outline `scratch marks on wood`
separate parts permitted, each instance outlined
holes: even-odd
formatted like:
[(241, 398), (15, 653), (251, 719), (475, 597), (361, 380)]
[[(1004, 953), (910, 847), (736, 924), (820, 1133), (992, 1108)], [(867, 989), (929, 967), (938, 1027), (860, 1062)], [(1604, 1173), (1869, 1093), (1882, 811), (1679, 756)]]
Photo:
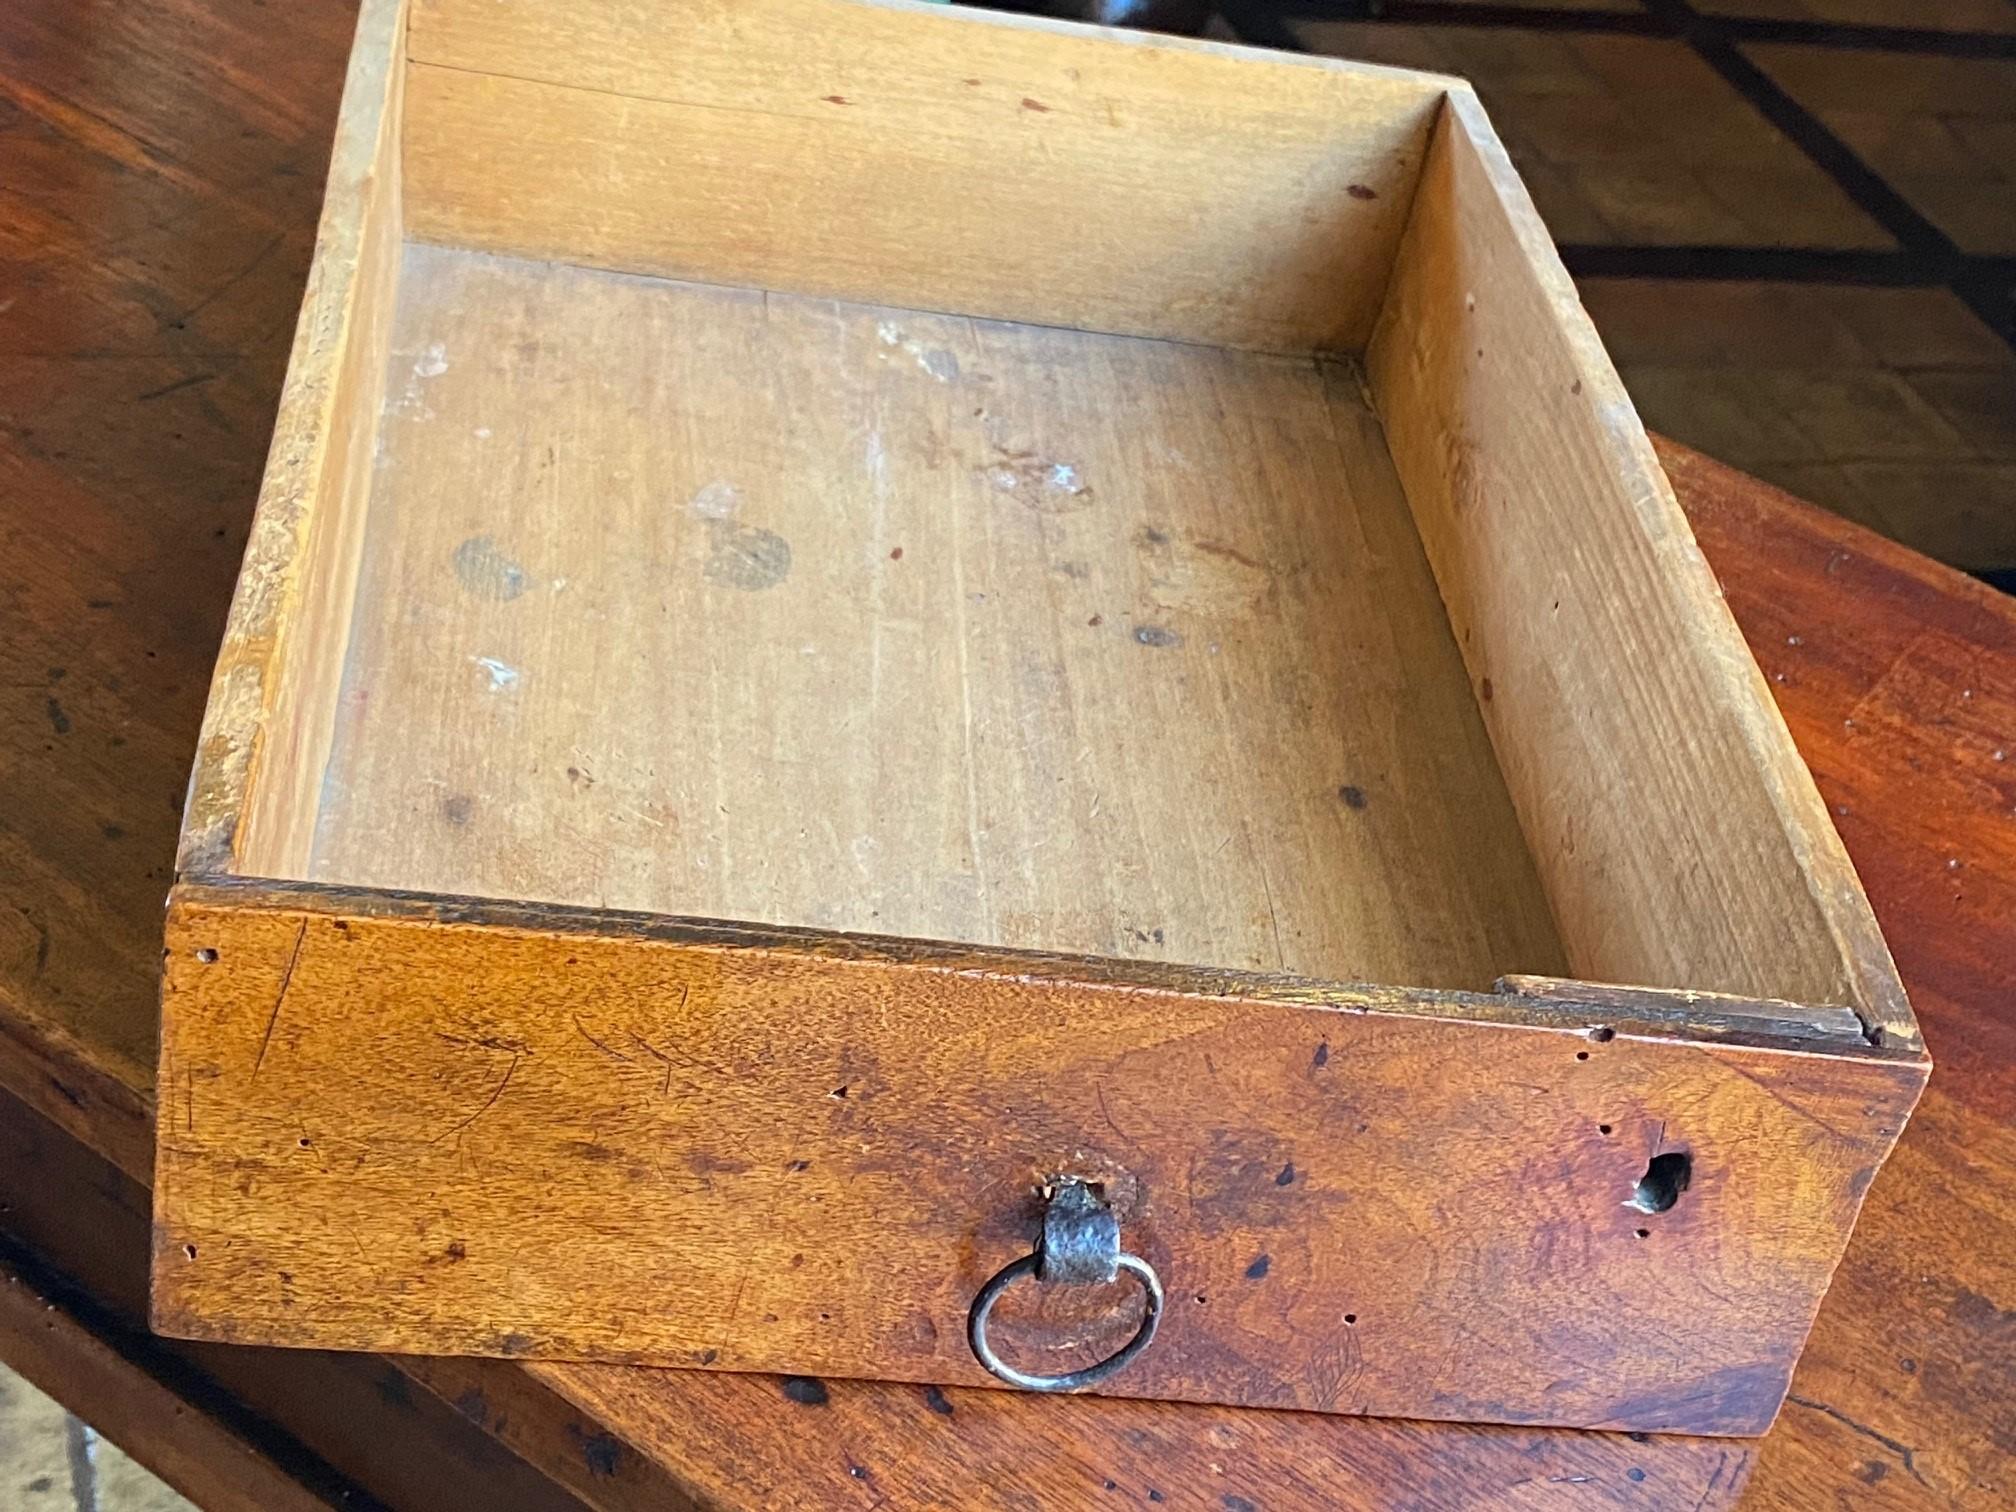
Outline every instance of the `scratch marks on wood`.
[(308, 922), (305, 916), (300, 922), (285, 966), (282, 973), (275, 1001), (259, 1047), (253, 1071), (253, 1081), (257, 1079), (273, 1038), (276, 1026), (292, 984), (304, 943)]
[(725, 1350), (734, 1337), (734, 1325), (737, 1318), (749, 1277), (746, 1267), (738, 1276), (735, 1290), (720, 1334), (713, 1352), (717, 1359), (721, 1350)]
[(512, 1058), (503, 1076), (484, 1103), (463, 1120), (429, 1141), (429, 1145), (438, 1144), (451, 1137), (458, 1136), (495, 1105), (507, 1088), (527, 1051), (511, 1051)]
[(46, 972), (52, 948), (50, 931), (46, 922), (22, 910), (20, 915), (37, 937), (34, 953), (33, 976), (38, 979)]
[(636, 1064), (630, 1058), (620, 1053), (588, 1031), (580, 1018), (577, 1014), (573, 1019), (577, 1032), (583, 1038), (606, 1056), (625, 1064)]
[(193, 386), (214, 381), (219, 376), (213, 372), (204, 372), (191, 375), (147, 391), (135, 396), (134, 403), (147, 403), (167, 396)]
[(663, 1068), (663, 1074), (660, 1089), (660, 1097), (669, 1096), (674, 1059), (648, 1042), (634, 1032), (626, 1030), (633, 1043), (660, 1062)]
[(1716, 1467), (1690, 1512), (1702, 1512), (1723, 1482), (1724, 1475), (1728, 1472), (1730, 1489), (1734, 1490), (1740, 1483), (1749, 1458), (1749, 1450), (1743, 1450), (1737, 1459), (1733, 1473), (1730, 1472), (1728, 1451), (1719, 1452)]
[(1915, 1449), (1856, 1420), (1829, 1404), (1794, 1394), (1787, 1394), (1786, 1401), (1790, 1404), (1822, 1414), (1858, 1435), (1876, 1443), (1896, 1456), (1908, 1474), (1922, 1486), (1930, 1488), (1915, 1464)]
[[(1727, 1063), (1729, 1069), (1757, 1087), (1788, 1112), (1820, 1128), (1835, 1139), (1848, 1140), (1853, 1138), (1852, 1134), (1833, 1125), (1810, 1108), (1787, 1096), (1785, 1089), (1776, 1086), (1739, 1061), (1732, 1059)], [(1661, 1140), (1663, 1144), (1665, 1130), (1662, 1123)]]
[(1258, 867), (1272, 937), (1276, 952), (1276, 969), (1285, 972), (1289, 969), (1281, 937), (1279, 919), (1271, 888), (1271, 880), (1263, 863)]
[(169, 323), (173, 329), (182, 329), (194, 317), (222, 297), (257, 270), (287, 239), (284, 231), (273, 235), (248, 262), (196, 302), (173, 317)]
[(1133, 1142), (1132, 1137), (1118, 1125), (1112, 1116), (1108, 1107), (1104, 1088), (1100, 1085), (1095, 1085), (1095, 1095), (1100, 1112), (1106, 1124), (1123, 1141)]

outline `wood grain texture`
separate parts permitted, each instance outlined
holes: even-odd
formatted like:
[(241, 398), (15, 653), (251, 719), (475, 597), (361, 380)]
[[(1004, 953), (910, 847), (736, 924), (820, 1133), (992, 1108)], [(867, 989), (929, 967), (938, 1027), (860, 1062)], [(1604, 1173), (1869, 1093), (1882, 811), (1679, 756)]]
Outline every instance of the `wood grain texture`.
[[(1763, 1444), (1425, 1424), (1087, 1399), (1036, 1403), (1002, 1393), (830, 1381), (788, 1399), (772, 1377), (462, 1361), (564, 1388), (602, 1432), (715, 1506), (1059, 1505), (1158, 1492), (1167, 1506), (1223, 1509), (1228, 1494), (1266, 1508), (1599, 1507), (1633, 1495), (1657, 1506), (1728, 1507), (1758, 1455), (1755, 1506), (1999, 1507), (2016, 1475), (2016, 1366), (2006, 1348), (2016, 1221), (2016, 1025), (2000, 964), (2016, 949), (2004, 734), (2016, 725), (2016, 612), (1989, 591), (1676, 447), (1662, 458), (1760, 658), (1888, 932), (1941, 1067), (1868, 1205), (1794, 1382), (1794, 1400)], [(0, 391), (33, 425), (0, 432), (0, 474), (38, 509), (0, 515), (0, 598), (14, 617), (0, 643), (0, 847), (0, 1018), (26, 1049), (0, 1067), (0, 1083), (142, 1178), (148, 1173), (160, 906), (196, 732), (300, 299), (353, 13), (341, 0), (297, 0), (278, 27), (268, 11), (197, 0), (109, 10), (50, 4), (0, 8), (0, 88), (17, 111), (0, 144), (11, 199), (0, 279)], [(353, 1432), (323, 1450), (354, 1476), (427, 1459), (346, 1408)], [(101, 1261), (92, 1292), (144, 1285), (144, 1221), (124, 1249), (87, 1224), (76, 1251)], [(42, 1158), (11, 1165), (14, 1212), (31, 1193), (70, 1213), (89, 1185)], [(585, 1436), (557, 1424), (538, 1463), (580, 1477), (585, 1502), (607, 1482), (584, 1465)], [(279, 1350), (240, 1397), (261, 1407), (324, 1355)], [(78, 1106), (43, 1069), (62, 1054), (72, 1092), (85, 1072), (120, 1090)], [(441, 1506), (418, 1495), (373, 1489), (388, 1505)], [(45, 506), (69, 528), (41, 529)]]
[[(880, 942), (505, 910), (183, 884), (170, 913), (153, 1319), (169, 1332), (250, 1342), (631, 1360), (986, 1384), (962, 1337), (966, 1308), (986, 1276), (1031, 1246), (1040, 1184), (1061, 1171), (1099, 1178), (1115, 1196), (1131, 1246), (1157, 1266), (1179, 1299), (1152, 1351), (1105, 1388), (1120, 1394), (1452, 1419), (1591, 1422), (1646, 1431), (1759, 1432), (1768, 1422), (1865, 1188), (1923, 1084), (1923, 1063), (1584, 1032), (1575, 1009), (1554, 1029), (1490, 1020), (1491, 1007), (1398, 993), (998, 954)], [(1086, 1294), (999, 1314), (1047, 1362), (1117, 1343), (1114, 1299)], [(1668, 1213), (1630, 1205), (1651, 1156), (1691, 1156), (1693, 1183)]]
[(1522, 187), (1472, 95), (1456, 90), (1436, 134), (1387, 306), (1367, 357), (1369, 383), (1576, 977), (1855, 1007), (1868, 1025), (1903, 1046), (1920, 1043), (1909, 1006), (1845, 852), (1732, 621), (1626, 396)]
[(360, 10), (316, 245), (255, 518), (214, 678), (189, 794), (179, 868), (270, 872), (307, 842), (292, 827), (312, 823), (312, 802), (324, 767), (355, 576), (378, 412), (376, 387), (384, 366), (401, 235), (400, 133), (405, 0), (369, 0)]
[(214, 1512), (325, 1512), (343, 1504), (338, 1497), (316, 1494), (256, 1446), (211, 1417), (192, 1412), (176, 1394), (98, 1336), (0, 1258), (0, 1361), (92, 1426), (177, 1491)]
[(2003, 1506), (2016, 1485), (2016, 1004), (2007, 988), (2016, 935), (2016, 601), (1836, 518), (1797, 506), (1776, 491), (1674, 446), (1661, 454), (1867, 886), (1940, 1068), (1866, 1214), (1815, 1329), (1778, 1429), (1762, 1443), (1749, 1506), (1792, 1512), (1824, 1499), (1873, 1510)]
[(1361, 348), (1377, 311), (1444, 80), (1434, 76), (931, 6), (810, 0), (684, 0), (667, 6), (593, 0), (559, 9), (535, 0), (429, 0), (415, 14), (405, 140), (410, 228), (421, 240), (711, 282), (870, 300), (963, 314), (1279, 351)]
[(1564, 960), (1414, 531), (1352, 374), (1299, 360), (682, 284), (421, 247), (408, 249), (335, 749), (317, 801), (315, 850), (282, 874), (350, 883), (1423, 985), (1484, 989), (1503, 972), (1563, 973)]

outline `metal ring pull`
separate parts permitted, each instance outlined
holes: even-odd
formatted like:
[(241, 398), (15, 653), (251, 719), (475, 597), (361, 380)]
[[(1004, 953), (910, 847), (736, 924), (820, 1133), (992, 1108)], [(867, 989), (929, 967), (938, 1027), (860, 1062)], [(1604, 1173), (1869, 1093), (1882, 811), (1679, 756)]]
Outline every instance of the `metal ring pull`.
[[(1153, 1340), (1164, 1306), (1164, 1292), (1157, 1273), (1146, 1260), (1120, 1250), (1118, 1220), (1102, 1197), (1080, 1178), (1059, 1178), (1045, 1210), (1042, 1236), (1035, 1251), (1008, 1264), (983, 1286), (971, 1306), (968, 1323), (969, 1342), (977, 1359), (993, 1376), (1031, 1392), (1068, 1392), (1084, 1389), (1113, 1375), (1137, 1358)], [(1032, 1273), (1040, 1284), (1058, 1283), (1072, 1285), (1112, 1283), (1124, 1269), (1141, 1281), (1145, 1304), (1141, 1323), (1130, 1340), (1111, 1356), (1083, 1369), (1056, 1376), (1031, 1375), (1009, 1365), (994, 1352), (987, 1337), (988, 1320), (999, 1297), (1017, 1280)]]

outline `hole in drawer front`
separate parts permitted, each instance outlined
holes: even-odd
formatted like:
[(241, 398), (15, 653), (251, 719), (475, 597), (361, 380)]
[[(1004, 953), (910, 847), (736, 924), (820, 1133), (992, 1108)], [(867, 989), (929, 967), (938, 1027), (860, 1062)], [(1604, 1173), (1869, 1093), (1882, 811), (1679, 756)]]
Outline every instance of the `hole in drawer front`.
[(1691, 1158), (1686, 1152), (1667, 1152), (1652, 1157), (1628, 1205), (1644, 1213), (1662, 1213), (1672, 1209), (1691, 1181)]

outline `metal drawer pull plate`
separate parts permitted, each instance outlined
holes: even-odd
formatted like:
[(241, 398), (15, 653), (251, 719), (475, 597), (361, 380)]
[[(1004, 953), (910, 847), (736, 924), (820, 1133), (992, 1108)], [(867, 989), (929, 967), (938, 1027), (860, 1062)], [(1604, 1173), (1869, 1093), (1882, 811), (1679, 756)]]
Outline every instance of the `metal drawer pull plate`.
[[(1164, 1291), (1154, 1268), (1142, 1258), (1119, 1250), (1119, 1221), (1102, 1196), (1080, 1178), (1060, 1177), (1045, 1208), (1042, 1233), (1035, 1251), (1008, 1264), (984, 1285), (973, 1301), (968, 1320), (968, 1337), (974, 1355), (990, 1373), (1016, 1387), (1039, 1392), (1069, 1392), (1087, 1388), (1123, 1369), (1146, 1349), (1155, 1335), (1164, 1305)], [(990, 1313), (1002, 1294), (1021, 1277), (1033, 1274), (1039, 1284), (1111, 1284), (1123, 1270), (1140, 1280), (1145, 1302), (1141, 1323), (1131, 1339), (1110, 1357), (1083, 1369), (1056, 1376), (1031, 1375), (1006, 1364), (991, 1348), (987, 1332)]]

